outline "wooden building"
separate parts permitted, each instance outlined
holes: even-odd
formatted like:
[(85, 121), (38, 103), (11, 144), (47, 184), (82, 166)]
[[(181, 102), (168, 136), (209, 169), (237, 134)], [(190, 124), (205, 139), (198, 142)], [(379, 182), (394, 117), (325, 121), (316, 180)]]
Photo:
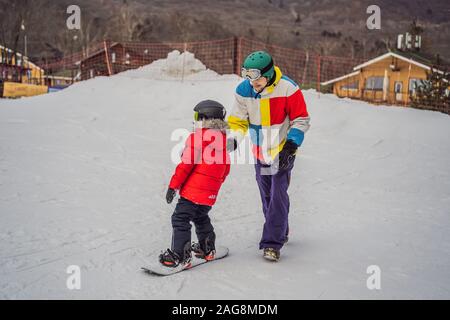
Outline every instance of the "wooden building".
[(145, 44), (140, 44), (112, 42), (105, 42), (103, 47), (95, 51), (79, 62), (80, 70), (80, 79), (83, 80), (90, 79), (97, 76), (105, 76), (114, 74), (131, 69), (134, 69), (149, 64), (158, 59), (166, 58), (167, 53), (174, 49), (165, 44), (151, 43)]
[(64, 89), (73, 84), (74, 81), (72, 77), (59, 76), (53, 75), (47, 75), (44, 77), (45, 83), (48, 87), (48, 92), (55, 92)]
[(140, 53), (135, 50), (117, 42), (115, 42), (91, 54), (80, 62), (81, 80), (85, 80), (99, 76), (105, 76), (117, 73), (129, 69), (135, 68), (142, 65), (142, 63), (144, 52)]
[(10, 49), (0, 46), (0, 80), (4, 81), (25, 83), (39, 85), (43, 84), (45, 74), (44, 70), (35, 64), (31, 62), (27, 56), (25, 56), (18, 52), (14, 52)]
[(0, 97), (15, 98), (25, 96), (30, 96), (48, 93), (48, 88), (45, 84), (45, 73), (43, 69), (30, 61), (28, 57), (21, 54), (10, 49), (0, 46)]
[(432, 65), (429, 61), (412, 52), (391, 51), (354, 67), (352, 72), (337, 78), (321, 83), (322, 86), (332, 86), (332, 92), (340, 97), (346, 97), (364, 100), (376, 103), (382, 103), (406, 105), (410, 102), (410, 96), (414, 94), (415, 89), (420, 80), (426, 80)]

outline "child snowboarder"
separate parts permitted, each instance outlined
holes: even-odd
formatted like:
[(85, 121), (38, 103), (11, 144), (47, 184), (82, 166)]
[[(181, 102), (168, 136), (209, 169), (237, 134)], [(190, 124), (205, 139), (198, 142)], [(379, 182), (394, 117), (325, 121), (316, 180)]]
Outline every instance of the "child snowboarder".
[[(220, 188), (230, 170), (229, 155), (226, 150), (226, 130), (228, 126), (225, 120), (226, 109), (218, 102), (211, 100), (205, 100), (197, 104), (194, 109), (195, 129), (187, 139), (181, 158), (181, 163), (177, 166), (174, 174), (171, 179), (166, 196), (167, 203), (171, 203), (178, 189), (180, 196), (171, 219), (173, 230), (171, 249), (168, 249), (159, 256), (160, 263), (168, 267), (181, 267), (185, 269), (191, 267), (191, 255), (193, 250), (196, 257), (208, 260), (213, 260), (215, 256), (215, 233), (208, 214), (215, 202)], [(198, 242), (191, 245), (191, 221), (194, 223)]]

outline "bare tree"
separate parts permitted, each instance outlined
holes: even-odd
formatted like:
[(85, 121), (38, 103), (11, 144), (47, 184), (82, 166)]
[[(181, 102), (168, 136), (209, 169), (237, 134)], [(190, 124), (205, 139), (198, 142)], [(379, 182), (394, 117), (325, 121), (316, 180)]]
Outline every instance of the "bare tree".
[(96, 41), (101, 40), (102, 36), (102, 32), (99, 29), (99, 24), (100, 18), (91, 16), (87, 16), (82, 20), (81, 29), (79, 30), (80, 34), (80, 43), (82, 51), (84, 56), (88, 56), (90, 54), (89, 47), (92, 43)]
[(298, 3), (294, 3), (290, 5), (290, 12), (294, 18), (295, 19), (295, 23), (299, 23), (301, 22), (301, 18), (300, 14), (297, 9)]
[(118, 23), (120, 30), (121, 40), (128, 41), (134, 40), (139, 30), (142, 26), (142, 17), (138, 13), (135, 7), (131, 6), (128, 0), (122, 0), (122, 3), (118, 11)]
[(36, 15), (33, 15), (34, 10), (38, 10), (43, 7), (43, 6), (46, 1), (35, 0), (32, 7), (31, 0), (14, 1), (0, 0), (0, 10), (1, 14), (0, 21), (0, 43), (5, 47), (7, 47), (15, 53), (19, 50), (19, 42), (24, 36), (26, 29), (32, 29), (36, 21)]

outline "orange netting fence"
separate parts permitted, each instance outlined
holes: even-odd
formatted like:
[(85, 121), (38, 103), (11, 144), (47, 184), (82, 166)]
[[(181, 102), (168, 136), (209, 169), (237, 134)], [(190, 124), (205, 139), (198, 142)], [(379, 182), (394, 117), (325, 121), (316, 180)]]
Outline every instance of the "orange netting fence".
[[(404, 84), (403, 89), (399, 91), (395, 88), (389, 88), (389, 92), (381, 92), (374, 90), (366, 90), (365, 84), (361, 84), (363, 89), (355, 93), (355, 89), (349, 84), (340, 82), (330, 86), (323, 86), (319, 84), (353, 72), (353, 67), (365, 61), (344, 57), (324, 56), (312, 51), (302, 50), (282, 47), (244, 38), (233, 37), (228, 39), (194, 42), (171, 43), (121, 42), (105, 41), (93, 45), (81, 52), (69, 55), (59, 59), (42, 61), (38, 64), (49, 74), (68, 76), (77, 81), (89, 79), (98, 76), (108, 76), (148, 65), (160, 59), (169, 59), (168, 54), (176, 50), (181, 58), (182, 72), (161, 72), (160, 68), (145, 67), (142, 73), (153, 79), (180, 79), (199, 70), (192, 60), (185, 61), (186, 54), (180, 56), (179, 52), (192, 54), (201, 62), (203, 67), (214, 71), (195, 78), (195, 80), (211, 80), (218, 79), (217, 75), (232, 74), (240, 74), (240, 70), (243, 60), (250, 52), (258, 50), (267, 50), (274, 58), (275, 64), (280, 67), (283, 73), (295, 81), (303, 88), (313, 88), (319, 91), (333, 92), (342, 97), (357, 98), (375, 103), (394, 104), (407, 106), (411, 104), (410, 93), (407, 88), (408, 84)], [(415, 104), (414, 106), (449, 113), (448, 96), (444, 105), (434, 106), (435, 100), (428, 103)], [(336, 91), (337, 87), (346, 89)]]
[(101, 75), (111, 75), (150, 64), (156, 60), (166, 58), (171, 51), (190, 52), (208, 68), (220, 74), (239, 74), (243, 59), (251, 52), (257, 50), (266, 50), (272, 54), (275, 62), (285, 74), (302, 85), (317, 88), (318, 83), (340, 76), (351, 71), (353, 66), (361, 62), (361, 60), (340, 57), (322, 56), (315, 53), (301, 50), (281, 47), (243, 38), (228, 38), (230, 39), (196, 42), (174, 43), (117, 42), (107, 41), (94, 45), (83, 52), (72, 54), (60, 59), (43, 61), (39, 64), (50, 74), (60, 74), (65, 72), (69, 75), (75, 73), (68, 70), (76, 70), (80, 81)]

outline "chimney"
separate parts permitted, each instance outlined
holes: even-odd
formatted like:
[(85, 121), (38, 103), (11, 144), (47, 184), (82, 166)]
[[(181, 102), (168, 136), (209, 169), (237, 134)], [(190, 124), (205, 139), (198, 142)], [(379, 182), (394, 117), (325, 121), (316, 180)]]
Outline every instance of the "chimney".
[(402, 34), (398, 34), (397, 41), (397, 49), (399, 50), (403, 50), (403, 43), (404, 35)]
[(419, 50), (421, 47), (421, 37), (420, 35), (416, 35), (415, 40), (415, 41), (414, 45), (415, 49)]
[(412, 37), (410, 33), (409, 35), (408, 31), (405, 36), (405, 43), (406, 49), (411, 49), (412, 47)]

